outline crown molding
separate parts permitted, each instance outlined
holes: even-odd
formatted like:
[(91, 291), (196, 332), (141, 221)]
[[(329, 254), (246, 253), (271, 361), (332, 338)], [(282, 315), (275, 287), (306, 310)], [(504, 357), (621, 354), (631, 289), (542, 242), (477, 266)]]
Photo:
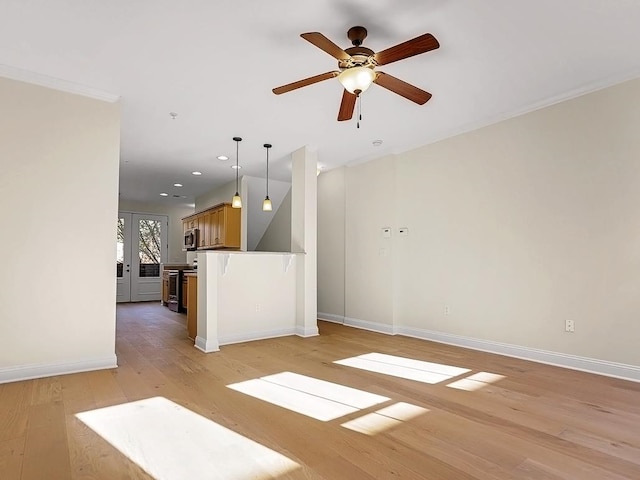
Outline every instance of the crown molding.
[(115, 103), (120, 99), (119, 95), (106, 92), (87, 86), (64, 80), (13, 67), (6, 65), (0, 64), (0, 76), (14, 80), (37, 85), (65, 92), (84, 96), (111, 103)]

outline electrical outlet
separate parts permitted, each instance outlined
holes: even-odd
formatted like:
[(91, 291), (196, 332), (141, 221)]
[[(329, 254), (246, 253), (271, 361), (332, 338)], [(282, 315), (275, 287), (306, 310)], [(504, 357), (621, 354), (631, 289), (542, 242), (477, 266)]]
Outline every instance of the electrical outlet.
[(565, 331), (571, 333), (575, 332), (575, 325), (573, 320), (566, 320), (565, 323)]
[(261, 306), (259, 303), (256, 303), (255, 307), (255, 311), (258, 312), (260, 312)]
[(447, 305), (445, 305), (444, 310), (444, 314), (446, 315), (450, 315), (451, 311), (450, 313), (450, 307)]

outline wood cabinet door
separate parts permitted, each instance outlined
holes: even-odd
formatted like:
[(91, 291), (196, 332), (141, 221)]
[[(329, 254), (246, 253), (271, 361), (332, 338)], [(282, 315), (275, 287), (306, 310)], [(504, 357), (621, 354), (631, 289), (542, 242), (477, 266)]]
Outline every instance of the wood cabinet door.
[(182, 293), (181, 304), (182, 310), (186, 310), (187, 308), (188, 292), (188, 284), (187, 277), (183, 277), (182, 284)]
[(168, 275), (163, 275), (162, 288), (162, 303), (167, 306), (169, 299), (169, 282)]
[(210, 226), (210, 215), (206, 212), (201, 214), (199, 219), (200, 237), (198, 242), (198, 246), (203, 248), (209, 247), (211, 243)]
[(196, 222), (196, 227), (194, 228), (198, 228), (199, 232), (198, 245), (196, 245), (200, 248), (205, 246), (206, 231), (205, 224), (204, 213), (203, 215), (202, 213), (197, 215)]
[(188, 284), (187, 289), (188, 294), (187, 301), (187, 332), (189, 338), (194, 339), (197, 335), (197, 276), (188, 276), (187, 279)]
[(223, 240), (222, 242), (225, 248), (240, 248), (240, 239), (241, 217), (241, 209), (234, 209), (229, 205), (225, 205), (222, 207), (223, 211), (221, 226), (224, 231)]
[(220, 238), (221, 234), (220, 227), (220, 209), (216, 208), (210, 212), (210, 222), (211, 226), (210, 230), (212, 239), (211, 244), (212, 247), (218, 246), (220, 243)]

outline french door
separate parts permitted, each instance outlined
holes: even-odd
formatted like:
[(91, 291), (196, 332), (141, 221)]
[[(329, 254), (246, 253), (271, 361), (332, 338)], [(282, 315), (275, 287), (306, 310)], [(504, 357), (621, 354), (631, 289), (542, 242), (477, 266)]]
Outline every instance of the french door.
[(161, 277), (160, 264), (166, 263), (168, 249), (167, 240), (168, 216), (125, 212), (119, 212), (117, 226), (117, 257), (116, 261), (117, 283), (117, 302), (133, 302), (157, 300), (161, 300)]

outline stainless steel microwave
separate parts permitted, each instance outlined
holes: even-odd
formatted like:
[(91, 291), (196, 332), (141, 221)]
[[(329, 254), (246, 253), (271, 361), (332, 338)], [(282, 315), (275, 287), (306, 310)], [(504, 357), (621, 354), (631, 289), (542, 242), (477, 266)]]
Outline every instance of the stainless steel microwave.
[(198, 229), (189, 229), (184, 232), (184, 237), (183, 250), (196, 250), (198, 243)]

